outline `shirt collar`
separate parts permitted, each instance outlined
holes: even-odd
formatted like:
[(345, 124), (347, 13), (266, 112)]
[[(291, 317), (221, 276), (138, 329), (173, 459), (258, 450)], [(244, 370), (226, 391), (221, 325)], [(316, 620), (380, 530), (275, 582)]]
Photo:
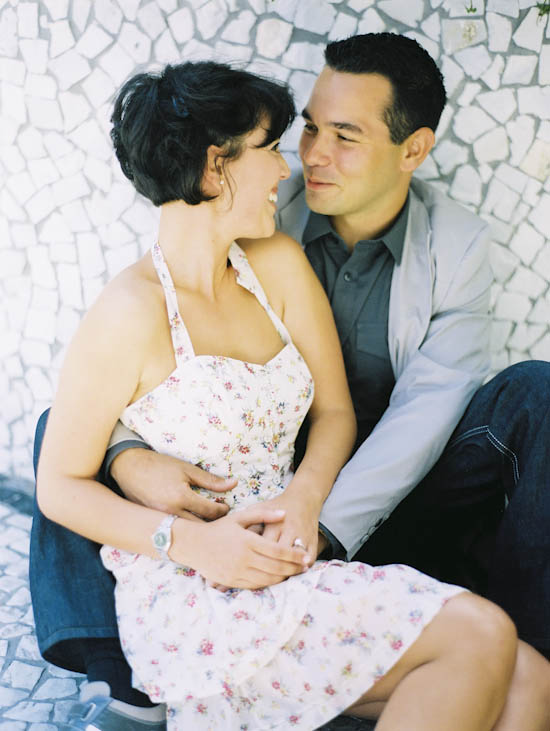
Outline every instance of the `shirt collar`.
[[(410, 196), (408, 195), (406, 201), (397, 218), (389, 229), (383, 232), (380, 236), (375, 239), (364, 241), (382, 241), (391, 253), (396, 263), (400, 262), (403, 249), (407, 225)], [(311, 211), (303, 234), (303, 242), (304, 246), (328, 234), (332, 234), (338, 241), (340, 238), (333, 228), (328, 216)]]

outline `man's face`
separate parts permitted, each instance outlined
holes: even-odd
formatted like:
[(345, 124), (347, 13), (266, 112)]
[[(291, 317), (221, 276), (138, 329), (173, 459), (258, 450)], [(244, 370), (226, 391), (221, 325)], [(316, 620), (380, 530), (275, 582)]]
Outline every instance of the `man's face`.
[(402, 146), (391, 143), (388, 127), (383, 120), (383, 112), (392, 99), (391, 83), (380, 74), (355, 74), (338, 72), (325, 67), (316, 82), (304, 113), (305, 127), (300, 138), (299, 151), (303, 163), (307, 204), (313, 211), (334, 217), (361, 218), (380, 208), (391, 208), (397, 190), (403, 191), (403, 181), (408, 177), (401, 171)]

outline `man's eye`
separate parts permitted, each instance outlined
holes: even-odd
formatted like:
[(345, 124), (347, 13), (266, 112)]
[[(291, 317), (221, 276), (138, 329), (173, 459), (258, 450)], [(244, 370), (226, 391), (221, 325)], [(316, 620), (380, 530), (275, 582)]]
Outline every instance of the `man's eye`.
[(353, 140), (344, 136), (339, 134), (338, 137), (338, 139), (349, 142), (355, 142), (355, 140)]

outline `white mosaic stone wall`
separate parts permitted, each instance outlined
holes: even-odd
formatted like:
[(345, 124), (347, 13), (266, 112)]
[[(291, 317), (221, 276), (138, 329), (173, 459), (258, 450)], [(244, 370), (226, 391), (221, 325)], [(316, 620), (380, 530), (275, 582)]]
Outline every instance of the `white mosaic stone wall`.
[[(494, 293), (493, 364), (495, 372), (516, 361), (533, 358), (550, 360), (550, 26), (534, 0), (96, 0), (0, 0), (0, 174), (2, 178), (0, 230), (0, 473), (31, 477), (31, 447), (35, 420), (51, 400), (63, 352), (82, 315), (108, 279), (152, 245), (158, 212), (135, 194), (114, 161), (108, 137), (110, 101), (115, 90), (138, 64), (162, 64), (185, 58), (213, 57), (236, 61), (290, 82), (301, 108), (322, 62), (324, 42), (356, 33), (389, 30), (415, 37), (433, 56), (443, 70), (450, 99), (438, 131), (439, 143), (419, 173), (488, 220), (493, 228)], [(291, 131), (284, 147), (295, 151), (299, 129)]]

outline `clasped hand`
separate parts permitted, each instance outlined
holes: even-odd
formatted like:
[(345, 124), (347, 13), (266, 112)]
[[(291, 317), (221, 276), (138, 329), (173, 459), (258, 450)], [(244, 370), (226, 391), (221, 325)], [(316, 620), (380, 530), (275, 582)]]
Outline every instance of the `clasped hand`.
[[(203, 487), (222, 494), (236, 486), (238, 480), (220, 478), (189, 463), (145, 449), (136, 448), (120, 453), (112, 464), (112, 474), (126, 497), (134, 502), (191, 520), (208, 522), (205, 526), (205, 541), (197, 546), (196, 557), (193, 561), (181, 561), (198, 571), (217, 588), (222, 590), (230, 587), (255, 589), (279, 583), (292, 575), (300, 573), (313, 563), (317, 549), (317, 520), (295, 500), (290, 500), (284, 493), (279, 497), (227, 515), (228, 506), (198, 494), (191, 487)], [(307, 550), (292, 546), (296, 538), (300, 538)], [(178, 561), (178, 547), (176, 543), (171, 551), (172, 558)]]

